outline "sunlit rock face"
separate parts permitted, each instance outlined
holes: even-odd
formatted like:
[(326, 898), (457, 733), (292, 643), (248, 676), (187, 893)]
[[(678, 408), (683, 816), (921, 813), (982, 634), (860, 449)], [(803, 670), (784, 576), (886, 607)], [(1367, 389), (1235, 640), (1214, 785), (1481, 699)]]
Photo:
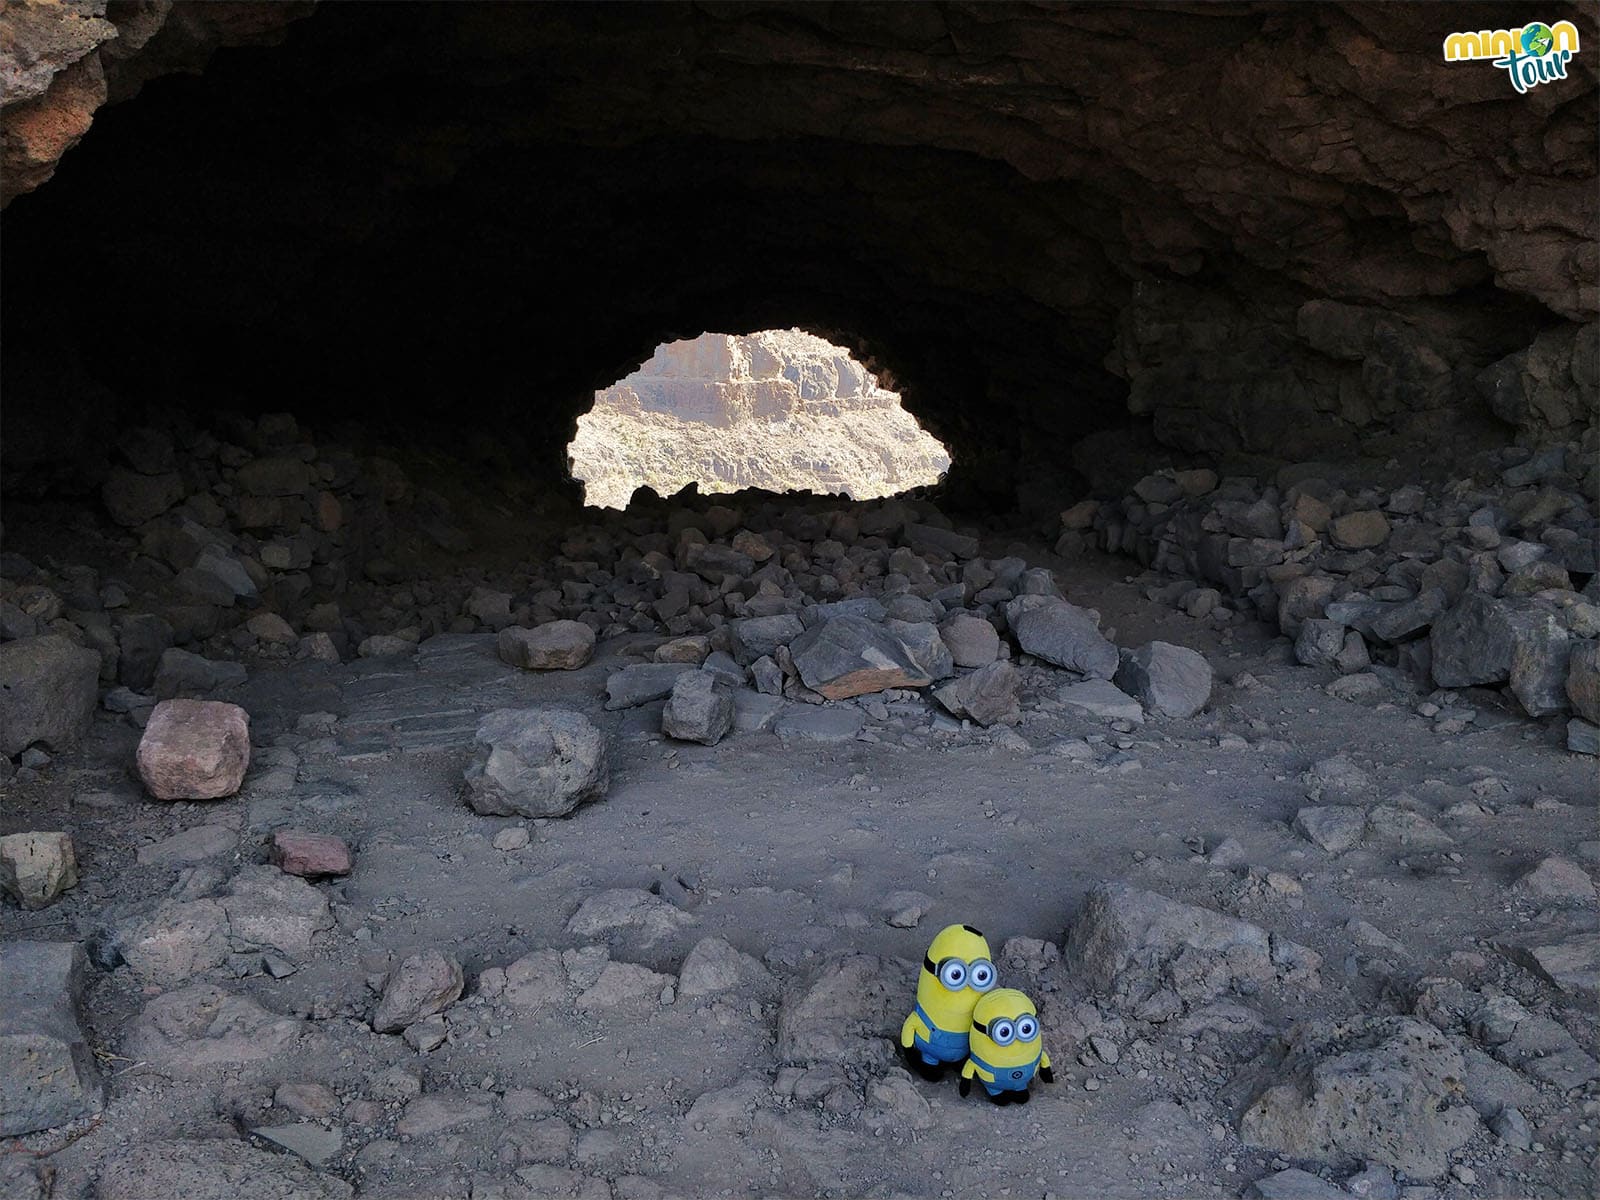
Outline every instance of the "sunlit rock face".
[(594, 409), (582, 418), (570, 450), (574, 476), (584, 481), (587, 504), (623, 508), (636, 487), (645, 486), (668, 496), (693, 481), (702, 492), (725, 492), (747, 487), (846, 494), (857, 499), (874, 498), (937, 482), (949, 464), (949, 455), (901, 406), (899, 394), (879, 387), (875, 378), (843, 348), (793, 328), (736, 336), (710, 333), (661, 346), (639, 370), (596, 394)]

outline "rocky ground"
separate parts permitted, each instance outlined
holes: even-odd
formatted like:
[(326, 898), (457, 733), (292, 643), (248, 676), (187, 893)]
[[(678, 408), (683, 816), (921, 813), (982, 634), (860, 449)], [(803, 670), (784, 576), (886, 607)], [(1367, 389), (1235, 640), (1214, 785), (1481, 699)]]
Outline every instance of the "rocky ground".
[[(101, 501), (114, 520), (42, 510), (8, 514), (1, 731), (9, 774), (0, 826), (0, 840), (0, 877), (20, 904), (0, 908), (0, 990), (22, 999), (0, 1016), (0, 1178), (16, 1197), (496, 1197), (1121, 1195), (1319, 1197), (1574, 1196), (1592, 1187), (1599, 1113), (1594, 759), (1583, 748), (1594, 588), (1576, 546), (1591, 517), (1581, 497), (1540, 522), (1515, 492), (1570, 494), (1568, 464), (1512, 457), (1446, 500), (1380, 480), (1238, 482), (1172, 472), (1142, 481), (1138, 496), (1069, 511), (1054, 547), (1027, 531), (959, 530), (926, 501), (684, 500), (561, 525), (560, 547), (471, 556), (473, 522), (389, 459), (342, 454), (272, 417), (197, 446), (139, 437)], [(932, 933), (959, 920), (987, 931), (1005, 983), (1035, 998), (1056, 1073), (1025, 1108), (998, 1108), (904, 1072), (891, 1049)], [(1481, 676), (1445, 691), (1421, 671), (1419, 643)], [(1503, 656), (1490, 635), (1457, 633), (1466, 613), (1503, 633)], [(1474, 565), (1512, 541), (1514, 569)], [(1547, 683), (1562, 645), (1561, 702)]]
[(877, 498), (936, 483), (951, 463), (947, 452), (901, 405), (899, 394), (884, 389), (847, 351), (813, 335), (792, 328), (738, 336), (711, 334), (663, 345), (637, 372), (596, 393), (593, 410), (581, 417), (570, 452), (573, 476), (583, 480), (588, 504), (623, 509), (636, 487), (647, 486), (664, 497), (695, 481), (704, 492), (731, 492), (748, 487), (844, 494), (857, 499)]

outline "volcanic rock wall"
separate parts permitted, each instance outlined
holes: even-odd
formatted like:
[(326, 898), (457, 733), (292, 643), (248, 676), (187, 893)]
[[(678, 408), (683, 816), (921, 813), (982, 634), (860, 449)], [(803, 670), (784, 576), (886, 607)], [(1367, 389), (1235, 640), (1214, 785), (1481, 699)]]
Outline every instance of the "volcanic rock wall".
[[(1444, 62), (1441, 39), (1454, 29), (1498, 28), (1499, 5), (326, 5), (287, 25), (282, 45), (217, 52), (201, 75), (154, 78), (61, 161), (57, 179), (8, 208), (8, 486), (61, 457), (37, 432), (93, 396), (123, 407), (291, 409), (377, 421), (431, 439), (431, 426), (507, 437), (552, 487), (564, 480), (565, 448), (591, 395), (643, 360), (652, 347), (702, 330), (800, 326), (846, 346), (901, 384), (923, 425), (956, 459), (949, 500), (1045, 513), (1083, 486), (1067, 455), (1087, 435), (1145, 456), (1143, 467), (1246, 456), (1448, 458), (1465, 448), (1577, 441), (1594, 424), (1597, 242), (1593, 8), (1550, 4), (1540, 20), (1571, 20), (1583, 46), (1566, 76), (1520, 94), (1487, 62)], [(52, 56), (12, 39), (6, 78), (28, 78), (27, 92), (46, 99), (89, 55), (132, 52), (108, 76), (172, 68), (153, 56), (205, 12), (288, 14), (282, 6), (174, 6), (142, 50), (132, 32)], [(7, 104), (7, 146), (35, 165), (15, 174), (19, 190), (41, 180), (69, 138), (29, 137), (27, 100)], [(103, 423), (67, 421), (59, 444), (100, 436)]]

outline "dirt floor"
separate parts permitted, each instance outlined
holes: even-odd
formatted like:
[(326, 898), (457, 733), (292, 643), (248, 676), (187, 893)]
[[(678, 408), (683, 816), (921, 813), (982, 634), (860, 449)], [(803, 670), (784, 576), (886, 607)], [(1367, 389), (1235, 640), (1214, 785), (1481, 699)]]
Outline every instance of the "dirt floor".
[[(256, 667), (235, 700), (252, 714), (256, 759), (241, 795), (206, 805), (150, 801), (131, 772), (138, 729), (111, 714), (36, 781), (8, 785), (0, 830), (68, 829), (84, 882), (42, 913), (0, 909), (0, 937), (88, 941), (111, 958), (119, 929), (166, 897), (207, 895), (243, 864), (263, 862), (270, 833), (287, 825), (343, 836), (356, 853), (350, 877), (321, 885), (335, 921), (279, 979), (244, 955), (207, 977), (270, 1013), (189, 1031), (153, 1062), (144, 995), (127, 969), (93, 972), (86, 1007), (110, 1095), (101, 1118), (13, 1143), (6, 1160), (54, 1169), (54, 1196), (96, 1196), (94, 1180), (136, 1148), (165, 1139), (238, 1139), (261, 1127), (315, 1126), (329, 1171), (370, 1197), (695, 1196), (1235, 1196), (1288, 1162), (1240, 1143), (1239, 1091), (1273, 1032), (1300, 1018), (1412, 1011), (1421, 979), (1443, 975), (1557, 1018), (1594, 1055), (1593, 1013), (1503, 956), (1490, 939), (1531, 926), (1592, 927), (1594, 904), (1548, 912), (1509, 885), (1552, 851), (1593, 867), (1598, 857), (1594, 765), (1488, 692), (1460, 694), (1477, 718), (1460, 733), (1442, 733), (1397, 692), (1354, 703), (1327, 694), (1332, 674), (1294, 665), (1286, 642), (1249, 623), (1221, 630), (1147, 598), (1130, 562), (1092, 556), (1066, 564), (1033, 546), (1029, 561), (1054, 566), (1066, 597), (1097, 609), (1123, 646), (1157, 638), (1203, 651), (1218, 676), (1205, 712), (1119, 728), (1055, 703), (1060, 672), (1026, 667), (1020, 725), (964, 729), (910, 693), (832, 704), (864, 715), (864, 734), (840, 742), (740, 731), (713, 747), (672, 743), (659, 734), (659, 706), (603, 712), (604, 678), (663, 639), (614, 639), (578, 672), (522, 673), (497, 661), (492, 634), (438, 639), (414, 658)], [(1088, 889), (1115, 878), (1254, 922), (1322, 955), (1320, 989), (1264, 991), (1208, 1018), (1148, 1024), (1118, 1012), (1072, 977), (1055, 952)], [(1000, 1108), (904, 1073), (889, 1053), (931, 934), (955, 921), (987, 932), (1007, 983), (1036, 998), (1057, 1080), (1035, 1083), (1030, 1106)], [(610, 733), (612, 785), (605, 798), (552, 822), (478, 816), (459, 797), (465, 746), (481, 711), (536, 702), (581, 708)], [(1515, 1096), (1532, 1129), (1533, 1148), (1519, 1150), (1481, 1127), (1448, 1174), (1404, 1195), (1569, 1197), (1594, 1194), (1596, 1083), (1564, 1090), (1519, 1074)], [(1292, 830), (1308, 765), (1341, 752), (1373, 776), (1377, 798), (1426, 815), (1450, 840), (1410, 846), (1375, 837), (1334, 858)], [(466, 996), (446, 1011), (443, 1044), (425, 1053), (368, 1025), (377, 983), (399, 957), (433, 947), (466, 966)], [(818, 997), (809, 1012), (866, 1034), (829, 1064), (780, 1062), (813, 970), (840, 950), (878, 955), (894, 996)], [(765, 966), (732, 990), (685, 996), (676, 977), (693, 946), (716, 935)], [(642, 889), (664, 904), (647, 918), (584, 934), (568, 928), (581, 903), (608, 889)], [(139, 865), (138, 850), (200, 825), (224, 826), (194, 860)], [(496, 970), (541, 950), (596, 946), (604, 951), (537, 957), (519, 993)], [(1393, 1195), (1405, 1184), (1380, 1171), (1350, 1180), (1348, 1194)], [(620, 973), (595, 988), (604, 955), (660, 974)], [(496, 850), (496, 834), (526, 825), (526, 848)], [(887, 923), (908, 906), (926, 909), (913, 929)]]

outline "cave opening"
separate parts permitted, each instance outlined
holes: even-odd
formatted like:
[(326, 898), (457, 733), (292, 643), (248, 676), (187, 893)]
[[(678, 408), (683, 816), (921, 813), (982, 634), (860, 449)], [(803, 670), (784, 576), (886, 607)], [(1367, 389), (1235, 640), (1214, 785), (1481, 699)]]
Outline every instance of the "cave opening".
[(582, 416), (568, 452), (572, 476), (583, 484), (587, 506), (625, 509), (637, 487), (659, 497), (671, 496), (691, 485), (702, 495), (754, 489), (875, 499), (937, 484), (951, 464), (949, 454), (902, 405), (900, 393), (886, 387), (845, 349), (795, 327), (735, 335), (712, 333), (662, 344), (638, 369), (596, 394), (594, 406)]
[[(6, 0), (0, 7), (3, 241), (0, 494), (0, 996), (0, 1038), (41, 1071), (0, 1087), (1, 1191), (143, 1200), (238, 1200), (239, 1184), (329, 1200), (430, 1197), (985, 1194), (994, 1166), (969, 1150), (990, 1119), (915, 1049), (920, 961), (993, 964), (1015, 1028), (1029, 1002), (1062, 1082), (1039, 1075), (1014, 1148), (1049, 1179), (1108, 1196), (1149, 1195), (1164, 1174), (1200, 1194), (1385, 1191), (1428, 1179), (1561, 1196), (1590, 1187), (1596, 1139), (1563, 1097), (1594, 1084), (1594, 756), (1600, 752), (1600, 227), (1595, 7), (1550, 0), (1535, 36), (1570, 19), (1572, 60), (1528, 89), (1458, 48), (1502, 34), (1503, 5), (1345, 2), (369, 3)], [(901, 393), (905, 415), (951, 459), (938, 482), (867, 499), (815, 445), (799, 455), (817, 491), (792, 491), (718, 421), (841, 404), (841, 378), (856, 401)], [(729, 372), (691, 387), (714, 463), (617, 508), (585, 502), (578, 451), (628, 439), (594, 421), (597, 393), (663, 418), (671, 396), (627, 381), (706, 330)], [(832, 347), (815, 359), (758, 342), (799, 331)], [(688, 453), (656, 428), (634, 447), (656, 460)], [(1407, 1128), (1360, 1098), (1399, 1091)]]

